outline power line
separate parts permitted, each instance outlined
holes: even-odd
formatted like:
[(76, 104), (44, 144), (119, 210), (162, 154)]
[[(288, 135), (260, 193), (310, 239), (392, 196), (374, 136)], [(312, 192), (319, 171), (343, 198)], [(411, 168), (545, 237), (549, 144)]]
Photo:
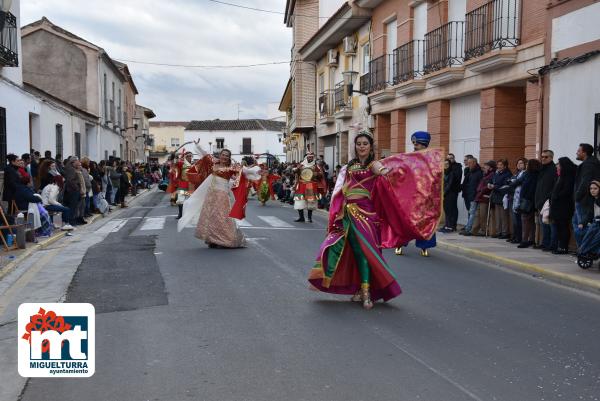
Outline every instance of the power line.
[(198, 65), (176, 64), (162, 63), (143, 61), (120, 59), (115, 58), (114, 60), (127, 63), (161, 66), (172, 67), (197, 68), (215, 69), (238, 68), (249, 68), (261, 66), (267, 66), (274, 65), (287, 64), (291, 61), (278, 61), (261, 63), (240, 65)]
[[(223, 5), (260, 12), (280, 15), (284, 15), (287, 13), (278, 11), (245, 6), (238, 4), (217, 0), (207, 0), (207, 1)], [(292, 15), (296, 17), (300, 17), (315, 18), (324, 19), (329, 20), (327, 19), (344, 20), (359, 19), (363, 19), (366, 17), (339, 17), (335, 18), (326, 16), (312, 15), (299, 14), (293, 13)]]

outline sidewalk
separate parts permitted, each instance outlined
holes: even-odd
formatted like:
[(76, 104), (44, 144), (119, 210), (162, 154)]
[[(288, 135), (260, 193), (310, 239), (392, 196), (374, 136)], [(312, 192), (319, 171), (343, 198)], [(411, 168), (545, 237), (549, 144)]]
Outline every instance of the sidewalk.
[(455, 233), (437, 233), (438, 247), (453, 252), (458, 253), (498, 265), (527, 273), (565, 285), (593, 292), (600, 293), (600, 272), (598, 268), (600, 261), (595, 263), (591, 269), (583, 270), (576, 264), (577, 258), (573, 255), (555, 255), (549, 252), (544, 252), (532, 248), (520, 249), (514, 245), (498, 239), (472, 236), (468, 237), (459, 235)]
[[(66, 236), (67, 232), (56, 229), (51, 237), (43, 238), (38, 238), (38, 242), (36, 243), (27, 242), (26, 249), (19, 249), (6, 252), (4, 248), (0, 249), (0, 280), (15, 269), (19, 264), (21, 262), (33, 253), (37, 251), (48, 247)], [(129, 195), (126, 199), (127, 204), (128, 203), (135, 199), (139, 199), (142, 194), (149, 193), (154, 187), (151, 189), (145, 189), (138, 192), (137, 196), (134, 197)], [(94, 215), (86, 219), (89, 225), (102, 218), (103, 214), (94, 214)], [(112, 214), (121, 209), (117, 207), (113, 207)], [(87, 226), (78, 226), (80, 230)], [(75, 236), (78, 230), (77, 229), (73, 233)]]
[[(461, 254), (476, 259), (536, 276), (567, 286), (584, 290), (595, 293), (600, 294), (600, 271), (598, 267), (600, 260), (595, 262), (593, 267), (587, 270), (582, 269), (576, 264), (577, 258), (573, 255), (557, 255), (532, 248), (520, 249), (515, 245), (498, 239), (472, 236), (462, 236), (457, 233), (441, 233), (437, 232), (437, 247), (451, 252)], [(328, 211), (319, 209), (317, 213), (328, 216)]]

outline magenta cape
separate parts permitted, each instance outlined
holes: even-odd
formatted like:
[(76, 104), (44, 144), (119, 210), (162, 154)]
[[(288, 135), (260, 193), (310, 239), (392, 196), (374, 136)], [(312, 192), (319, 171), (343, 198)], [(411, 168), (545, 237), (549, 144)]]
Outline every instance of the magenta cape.
[[(344, 168), (339, 175), (330, 204), (328, 235), (320, 248), (316, 263), (309, 277), (311, 284), (321, 291), (342, 294), (351, 294), (360, 288), (361, 280), (356, 261), (357, 250), (369, 262), (371, 298), (388, 300), (400, 294), (401, 290), (380, 250), (384, 248), (392, 248), (415, 239), (429, 239), (435, 232), (441, 214), (443, 171), (443, 152), (437, 148), (424, 151), (395, 155), (380, 161), (390, 172), (384, 176), (376, 176), (370, 171), (351, 173)], [(369, 195), (359, 199), (348, 200), (343, 192), (360, 191)], [(359, 242), (359, 250), (351, 248), (348, 239), (349, 229)]]

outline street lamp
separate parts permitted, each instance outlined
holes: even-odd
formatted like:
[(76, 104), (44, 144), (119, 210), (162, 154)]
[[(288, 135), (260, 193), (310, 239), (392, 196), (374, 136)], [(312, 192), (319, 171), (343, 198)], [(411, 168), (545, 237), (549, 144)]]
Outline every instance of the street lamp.
[[(342, 73), (345, 87), (346, 85), (348, 96), (351, 97), (355, 93), (361, 94), (366, 96), (369, 94), (359, 90), (355, 90), (353, 86), (359, 73), (356, 71), (349, 70), (351, 71), (345, 71)], [(367, 97), (367, 106), (366, 111), (370, 116), (371, 110), (371, 106), (370, 99), (371, 98)]]

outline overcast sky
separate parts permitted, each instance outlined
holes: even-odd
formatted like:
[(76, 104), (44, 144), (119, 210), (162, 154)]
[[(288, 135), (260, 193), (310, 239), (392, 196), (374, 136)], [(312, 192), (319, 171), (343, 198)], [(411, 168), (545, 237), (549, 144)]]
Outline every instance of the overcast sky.
[[(189, 65), (236, 65), (290, 60), (291, 30), (284, 25), (282, 15), (256, 12), (201, 0), (23, 0), (21, 4), (22, 26), (45, 16), (57, 25), (105, 49), (113, 59)], [(266, 118), (268, 102), (279, 102), (289, 76), (289, 64), (285, 64), (241, 69), (209, 69), (165, 67), (128, 63), (139, 92), (136, 103), (152, 108), (157, 115), (156, 120), (237, 119), (237, 103), (241, 109), (240, 118)], [(284, 12), (285, 0), (232, 0), (229, 2)]]

